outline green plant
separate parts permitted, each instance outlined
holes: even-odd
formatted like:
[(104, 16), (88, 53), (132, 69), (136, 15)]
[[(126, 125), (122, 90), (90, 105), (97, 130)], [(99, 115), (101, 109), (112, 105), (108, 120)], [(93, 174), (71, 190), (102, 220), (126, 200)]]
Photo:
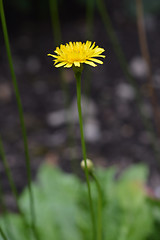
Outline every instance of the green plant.
[[(146, 166), (142, 165), (136, 165), (138, 166), (133, 166), (124, 171), (119, 178), (115, 180), (117, 169), (114, 167), (106, 169), (98, 169), (96, 173), (100, 181), (102, 187), (103, 203), (102, 220), (103, 218), (103, 239), (112, 240), (152, 240), (157, 240), (160, 223), (160, 202), (157, 200), (149, 199), (144, 188), (148, 173)], [(66, 174), (59, 169), (55, 168), (50, 165), (44, 164), (39, 170), (36, 182), (32, 183), (33, 191), (35, 197), (35, 201), (37, 221), (36, 227), (40, 237), (40, 239), (75, 240), (73, 239), (84, 240), (90, 240), (92, 235), (91, 232), (92, 227), (89, 223), (90, 215), (87, 198), (88, 196), (86, 184), (73, 174)], [(0, 218), (0, 224), (7, 235), (8, 239), (16, 239), (27, 240), (26, 229), (21, 219), (19, 214), (11, 213), (5, 215)], [(19, 203), (24, 212), (28, 222), (28, 226), (31, 224), (29, 202), (29, 196), (26, 188), (19, 199)], [(96, 186), (94, 180), (91, 183), (94, 207), (97, 205), (98, 198)], [(12, 237), (9, 237), (5, 220), (7, 217), (14, 226), (12, 229)], [(3, 239), (0, 235), (0, 240)]]
[[(83, 120), (81, 104), (81, 77), (83, 69), (83, 65), (84, 63), (93, 66), (91, 67), (96, 67), (97, 65), (95, 63), (103, 64), (102, 60), (96, 59), (100, 57), (105, 58), (105, 57), (106, 56), (101, 54), (105, 51), (103, 48), (100, 48), (90, 41), (86, 41), (86, 43), (78, 42), (70, 42), (64, 45), (62, 44), (61, 43), (60, 47), (56, 47), (55, 54), (48, 54), (48, 56), (50, 56), (54, 58), (54, 63), (55, 67), (60, 68), (58, 67), (70, 68), (72, 67), (75, 77), (76, 81), (77, 99), (77, 105), (79, 121), (80, 132), (81, 140), (81, 146), (84, 163), (84, 169), (86, 180), (88, 192), (89, 207), (90, 211), (92, 226), (92, 231), (93, 239), (96, 239), (96, 235), (98, 240), (101, 240), (101, 234), (99, 234), (101, 231), (101, 221), (102, 220), (98, 221), (98, 231), (96, 232), (97, 228), (96, 227), (94, 213), (92, 198), (89, 175), (90, 177), (89, 170), (87, 164), (87, 155), (85, 139), (84, 134), (83, 124)], [(97, 184), (97, 182), (98, 182), (96, 177), (94, 178)], [(101, 207), (98, 207), (99, 211), (101, 211)], [(99, 189), (99, 185), (97, 185), (98, 187), (98, 191)], [(100, 194), (100, 191), (97, 192)], [(101, 216), (101, 214), (98, 215)]]

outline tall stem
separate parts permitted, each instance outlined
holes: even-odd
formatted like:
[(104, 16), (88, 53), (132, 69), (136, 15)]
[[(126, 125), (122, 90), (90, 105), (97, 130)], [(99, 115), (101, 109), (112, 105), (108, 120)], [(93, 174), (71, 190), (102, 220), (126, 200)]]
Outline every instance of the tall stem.
[(79, 118), (80, 131), (81, 137), (81, 141), (83, 157), (85, 164), (85, 175), (88, 189), (89, 203), (91, 216), (93, 231), (93, 239), (95, 239), (96, 233), (95, 221), (93, 207), (92, 199), (91, 195), (91, 191), (89, 178), (89, 174), (87, 166), (87, 158), (85, 142), (84, 136), (83, 125), (82, 115), (81, 102), (81, 72), (75, 72), (75, 76), (77, 85), (77, 103)]
[(0, 11), (2, 26), (4, 37), (6, 48), (8, 59), (11, 75), (15, 93), (16, 97), (17, 104), (19, 113), (19, 117), (20, 121), (21, 129), (23, 137), (24, 148), (25, 154), (25, 158), (27, 173), (27, 178), (28, 186), (30, 201), (30, 210), (32, 219), (32, 223), (31, 223), (34, 234), (36, 239), (38, 239), (36, 229), (35, 227), (36, 223), (35, 212), (33, 194), (31, 184), (31, 173), (30, 158), (29, 154), (27, 137), (26, 130), (24, 122), (23, 108), (22, 107), (21, 99), (16, 78), (15, 71), (14, 73), (13, 63), (10, 46), (8, 34), (5, 17), (3, 4), (3, 0), (0, 0)]
[(102, 192), (101, 187), (98, 180), (96, 176), (92, 171), (91, 173), (90, 173), (94, 180), (95, 181), (98, 193), (98, 210), (97, 225), (97, 240), (102, 240)]

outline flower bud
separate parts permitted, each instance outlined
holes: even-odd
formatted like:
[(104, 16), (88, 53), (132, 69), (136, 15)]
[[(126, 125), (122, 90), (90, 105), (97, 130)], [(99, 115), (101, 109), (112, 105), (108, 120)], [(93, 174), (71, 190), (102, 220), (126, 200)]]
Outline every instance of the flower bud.
[[(86, 159), (87, 167), (89, 172), (92, 172), (94, 167), (93, 163), (90, 159)], [(82, 160), (80, 166), (81, 164), (81, 167), (84, 171), (85, 169), (85, 162), (86, 161)]]

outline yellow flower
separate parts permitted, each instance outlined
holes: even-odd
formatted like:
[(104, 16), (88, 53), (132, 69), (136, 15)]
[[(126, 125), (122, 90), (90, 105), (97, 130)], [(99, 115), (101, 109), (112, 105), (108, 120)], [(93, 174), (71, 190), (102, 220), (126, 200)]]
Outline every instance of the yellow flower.
[(103, 64), (104, 63), (100, 60), (96, 58), (99, 57), (105, 58), (105, 56), (100, 54), (105, 51), (104, 49), (97, 46), (95, 48), (95, 43), (94, 41), (93, 45), (91, 41), (86, 41), (86, 43), (78, 42), (70, 42), (65, 45), (63, 45), (61, 44), (59, 48), (58, 46), (54, 52), (58, 55), (48, 54), (48, 56), (51, 56), (56, 59), (53, 60), (54, 62), (55, 67), (60, 67), (65, 66), (63, 67), (69, 68), (73, 66), (73, 65), (76, 67), (80, 67), (80, 64), (85, 63), (90, 65), (94, 67), (97, 66), (95, 63)]

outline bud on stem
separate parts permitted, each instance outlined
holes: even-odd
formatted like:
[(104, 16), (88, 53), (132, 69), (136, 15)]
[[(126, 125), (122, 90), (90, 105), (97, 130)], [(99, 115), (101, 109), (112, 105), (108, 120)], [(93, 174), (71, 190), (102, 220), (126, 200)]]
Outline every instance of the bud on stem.
[[(93, 171), (94, 167), (93, 163), (90, 159), (86, 159), (87, 167), (89, 173), (91, 173)], [(84, 171), (85, 169), (85, 162), (83, 159), (81, 162), (81, 167)]]

